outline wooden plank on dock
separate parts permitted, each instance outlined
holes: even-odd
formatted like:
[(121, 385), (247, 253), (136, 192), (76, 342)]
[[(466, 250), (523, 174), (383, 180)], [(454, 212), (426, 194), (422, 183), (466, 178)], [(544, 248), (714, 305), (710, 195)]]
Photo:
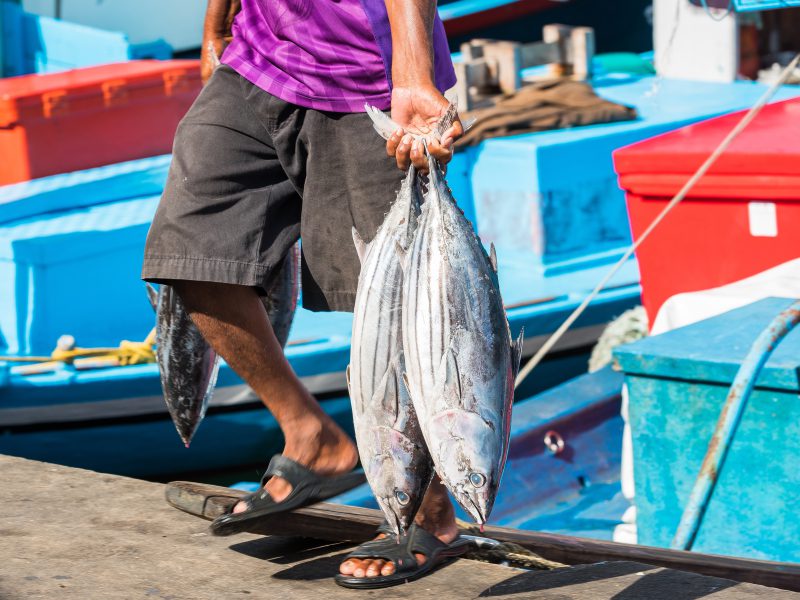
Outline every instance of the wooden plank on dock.
[[(246, 533), (224, 539), (207, 535), (207, 522), (173, 509), (165, 503), (162, 485), (0, 455), (0, 471), (4, 476), (0, 492), (0, 599), (9, 600), (32, 598), (206, 600), (227, 598), (329, 600), (360, 598), (403, 599), (539, 598), (543, 600), (614, 599), (688, 600), (702, 597), (717, 600), (799, 600), (800, 594), (627, 562), (595, 564), (548, 571), (525, 571), (462, 559), (416, 582), (370, 594), (337, 588), (332, 578), (348, 547), (344, 544), (274, 536), (262, 537)], [(330, 520), (342, 523), (343, 512), (316, 507), (328, 511)]]
[[(611, 542), (491, 526), (487, 526), (482, 535), (503, 542), (515, 543), (549, 560), (571, 565), (611, 561), (631, 561), (791, 590), (800, 591), (800, 565), (722, 556)], [(326, 503), (320, 503), (276, 518), (260, 521), (250, 532), (268, 535), (304, 535), (328, 540), (361, 542), (371, 538), (375, 529), (383, 519), (381, 511)], [(185, 482), (173, 482), (167, 486), (167, 500), (175, 506), (198, 516), (213, 519), (238, 500), (245, 493), (228, 488)], [(191, 507), (205, 505), (205, 498), (212, 499), (216, 512), (205, 514)]]

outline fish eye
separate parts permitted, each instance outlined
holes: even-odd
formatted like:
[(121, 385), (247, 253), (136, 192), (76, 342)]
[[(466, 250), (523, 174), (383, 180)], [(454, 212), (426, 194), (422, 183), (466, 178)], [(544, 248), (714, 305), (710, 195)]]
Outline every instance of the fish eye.
[(486, 482), (486, 478), (483, 474), (475, 472), (469, 473), (469, 480), (472, 485), (476, 488), (481, 488)]
[(404, 506), (408, 504), (410, 500), (409, 495), (401, 490), (395, 490), (395, 496), (400, 505)]

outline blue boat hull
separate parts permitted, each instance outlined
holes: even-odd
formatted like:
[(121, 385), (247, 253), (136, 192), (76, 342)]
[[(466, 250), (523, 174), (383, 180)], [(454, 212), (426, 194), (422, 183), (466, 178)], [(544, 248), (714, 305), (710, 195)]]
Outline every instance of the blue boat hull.
[[(493, 525), (611, 540), (614, 528), (629, 505), (620, 491), (620, 466), (623, 424), (620, 414), (622, 375), (607, 368), (596, 373), (580, 376), (552, 389), (516, 403), (512, 419), (512, 433), (509, 457), (491, 519)], [(341, 503), (378, 509), (368, 486), (363, 486), (338, 498)], [(542, 442), (549, 431), (557, 432), (565, 442), (564, 450), (558, 454), (551, 453)], [(459, 509), (459, 518), (469, 522), (471, 518)]]
[[(130, 399), (124, 400), (128, 413), (106, 418), (82, 418), (78, 420), (54, 420), (0, 427), (0, 453), (98, 471), (150, 479), (191, 478), (226, 485), (239, 480), (247, 468), (247, 479), (256, 478), (256, 469), (265, 467), (269, 457), (283, 449), (283, 437), (272, 415), (251, 392), (238, 392), (241, 401), (226, 405), (218, 404), (211, 407), (188, 450), (182, 443), (160, 397), (160, 385), (156, 376), (134, 378), (129, 390), (143, 395), (136, 401), (144, 403), (151, 399), (159, 403), (158, 410), (136, 414), (130, 410)], [(532, 394), (586, 371), (587, 352), (564, 352), (548, 360), (525, 387)], [(349, 398), (343, 392), (322, 394), (319, 404), (352, 437), (353, 429)], [(55, 416), (64, 408), (64, 403), (41, 407)], [(239, 384), (234, 374), (225, 368), (223, 378)], [(85, 408), (89, 412), (98, 407), (96, 402), (87, 402)], [(221, 389), (239, 389), (232, 385)]]

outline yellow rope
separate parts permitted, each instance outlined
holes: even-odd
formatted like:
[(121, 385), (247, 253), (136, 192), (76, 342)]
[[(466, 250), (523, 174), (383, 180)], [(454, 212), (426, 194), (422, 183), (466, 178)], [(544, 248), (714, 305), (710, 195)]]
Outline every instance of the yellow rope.
[(138, 342), (126, 340), (121, 341), (119, 346), (115, 348), (81, 348), (77, 347), (67, 348), (58, 347), (48, 356), (0, 356), (0, 361), (16, 363), (29, 363), (31, 372), (36, 372), (37, 368), (46, 369), (55, 368), (61, 364), (71, 364), (78, 368), (92, 368), (110, 366), (123, 366), (152, 363), (156, 360), (154, 349), (156, 331), (154, 327), (144, 341)]

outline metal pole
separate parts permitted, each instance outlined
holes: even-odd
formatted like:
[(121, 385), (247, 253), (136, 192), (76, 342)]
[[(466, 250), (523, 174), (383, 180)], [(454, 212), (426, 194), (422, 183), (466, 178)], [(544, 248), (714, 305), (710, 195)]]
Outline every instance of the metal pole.
[(800, 321), (800, 300), (780, 313), (758, 337), (745, 358), (736, 375), (721, 412), (713, 435), (709, 443), (707, 452), (683, 513), (677, 530), (670, 548), (690, 550), (694, 542), (729, 449), (738, 427), (757, 378), (763, 366), (779, 343)]

